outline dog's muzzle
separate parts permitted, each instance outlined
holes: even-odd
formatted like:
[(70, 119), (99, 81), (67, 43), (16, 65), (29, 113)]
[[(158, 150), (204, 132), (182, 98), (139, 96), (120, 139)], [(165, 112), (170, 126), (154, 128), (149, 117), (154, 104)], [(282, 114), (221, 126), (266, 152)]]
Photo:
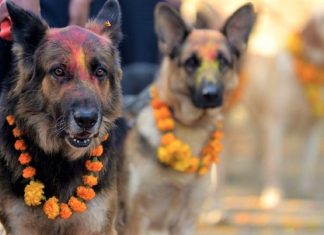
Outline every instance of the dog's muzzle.
[(79, 108), (74, 108), (70, 114), (69, 121), (69, 133), (67, 139), (70, 144), (74, 147), (79, 148), (84, 148), (89, 146), (93, 137), (96, 137), (98, 134), (101, 118), (99, 110), (93, 107), (81, 107)]
[(224, 88), (223, 84), (218, 83), (214, 83), (206, 81), (203, 81), (198, 89), (196, 89), (192, 92), (194, 93), (192, 97), (193, 104), (198, 108), (205, 109), (211, 108), (215, 108), (219, 107), (223, 104), (223, 100)]

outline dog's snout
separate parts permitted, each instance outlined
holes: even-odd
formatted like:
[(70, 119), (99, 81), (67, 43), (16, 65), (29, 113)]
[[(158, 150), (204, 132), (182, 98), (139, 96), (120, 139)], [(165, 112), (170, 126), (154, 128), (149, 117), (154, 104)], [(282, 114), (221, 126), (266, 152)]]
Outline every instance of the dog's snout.
[(78, 126), (84, 129), (89, 129), (93, 127), (97, 123), (98, 119), (98, 112), (96, 109), (92, 108), (80, 108), (76, 110), (75, 110), (73, 114), (74, 119)]
[(214, 84), (205, 84), (207, 85), (203, 86), (201, 91), (203, 98), (207, 101), (211, 101), (216, 100), (221, 98), (223, 90), (222, 87), (222, 85)]
[(216, 82), (203, 81), (199, 87), (195, 89), (193, 95), (192, 99), (195, 106), (199, 108), (205, 108), (203, 109), (209, 108), (213, 108), (221, 106), (223, 102), (223, 98), (224, 88), (223, 84)]

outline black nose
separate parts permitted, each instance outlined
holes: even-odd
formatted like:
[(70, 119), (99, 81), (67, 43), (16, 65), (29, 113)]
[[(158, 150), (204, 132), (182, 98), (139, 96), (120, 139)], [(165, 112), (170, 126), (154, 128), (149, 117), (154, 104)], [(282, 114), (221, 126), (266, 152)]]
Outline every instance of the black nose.
[(76, 110), (75, 110), (73, 114), (74, 119), (78, 126), (84, 129), (89, 129), (93, 127), (97, 122), (98, 118), (98, 112), (96, 109), (86, 108), (81, 108)]
[(204, 100), (208, 102), (214, 102), (218, 100), (222, 99), (223, 91), (223, 86), (220, 84), (207, 83), (202, 86), (201, 94)]

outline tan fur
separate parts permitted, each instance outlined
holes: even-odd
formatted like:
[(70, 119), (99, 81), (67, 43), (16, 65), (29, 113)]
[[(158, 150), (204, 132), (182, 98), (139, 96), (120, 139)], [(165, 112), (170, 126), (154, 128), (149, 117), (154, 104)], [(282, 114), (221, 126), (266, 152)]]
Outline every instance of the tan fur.
[[(263, 167), (264, 190), (262, 195), (266, 196), (267, 189), (274, 188), (278, 191), (280, 197), (284, 195), (282, 182), (284, 157), (283, 146), (284, 140), (289, 130), (297, 130), (301, 135), (305, 137), (304, 146), (300, 147), (301, 155), (305, 160), (302, 176), (299, 180), (301, 180), (301, 189), (304, 194), (308, 194), (313, 186), (313, 182), (312, 178), (315, 170), (316, 160), (319, 156), (319, 146), (323, 141), (323, 128), (323, 119), (314, 119), (311, 108), (308, 102), (305, 98), (305, 94), (301, 85), (295, 73), (292, 55), (286, 49), (282, 49), (279, 54), (271, 58), (264, 57), (259, 55), (249, 54), (246, 59), (243, 69), (246, 74), (250, 79), (244, 92), (243, 102), (251, 112), (253, 117), (258, 125), (260, 131), (262, 151)], [(319, 64), (324, 64), (324, 26), (323, 28), (324, 11), (312, 17), (306, 24), (302, 31), (301, 35), (305, 48), (305, 55), (309, 60), (310, 63)]]

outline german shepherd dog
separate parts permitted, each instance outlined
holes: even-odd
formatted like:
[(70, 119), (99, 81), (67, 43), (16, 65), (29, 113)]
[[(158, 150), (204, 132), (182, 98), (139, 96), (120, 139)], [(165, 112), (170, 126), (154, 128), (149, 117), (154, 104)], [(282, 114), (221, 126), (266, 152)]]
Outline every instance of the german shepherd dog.
[[(117, 169), (122, 140), (125, 135), (124, 122), (119, 117), (121, 113), (121, 91), (120, 87), (121, 69), (117, 47), (121, 38), (120, 25), (121, 12), (117, 0), (108, 0), (94, 20), (89, 22), (85, 28), (70, 26), (60, 29), (50, 29), (42, 19), (8, 1), (7, 6), (13, 25), (13, 52), (16, 59), (11, 76), (7, 80), (1, 95), (0, 184), (0, 220), (8, 234), (116, 234), (115, 225), (118, 210)], [(93, 188), (97, 196), (86, 204), (87, 208), (83, 213), (73, 212), (72, 216), (66, 220), (60, 218), (48, 219), (41, 206), (29, 207), (24, 202), (24, 189), (28, 183), (22, 176), (23, 166), (18, 162), (19, 152), (14, 148), (15, 140), (12, 128), (5, 119), (9, 114), (14, 116), (16, 126), (22, 132), (28, 153), (32, 156), (31, 164), (36, 170), (35, 180), (42, 182), (44, 186), (44, 196), (48, 198), (54, 195), (61, 202), (66, 202), (75, 194), (77, 186), (82, 185), (82, 177), (86, 174), (85, 163), (89, 158), (90, 150), (102, 143), (103, 149), (100, 159), (104, 168), (97, 174), (98, 184)], [(109, 140), (101, 140), (109, 133)]]
[[(155, 11), (155, 26), (160, 48), (163, 58), (158, 79), (154, 85), (161, 99), (170, 107), (175, 124), (175, 135), (190, 146), (194, 155), (197, 156), (208, 141), (213, 131), (215, 122), (221, 113), (221, 108), (230, 90), (234, 88), (238, 82), (238, 62), (241, 55), (246, 49), (249, 35), (256, 18), (253, 6), (249, 4), (243, 6), (228, 18), (221, 30), (213, 30), (189, 28), (176, 10), (164, 3), (159, 3)], [(153, 232), (159, 232), (176, 235), (185, 234), (194, 234), (202, 203), (206, 197), (209, 185), (210, 176), (178, 172), (165, 166), (157, 160), (157, 150), (160, 144), (161, 134), (156, 125), (151, 105), (144, 107), (139, 114), (136, 123), (127, 137), (125, 151), (129, 175), (128, 208), (128, 234), (149, 234)], [(213, 55), (212, 60), (220, 66), (214, 67), (204, 66), (204, 58), (199, 51), (206, 50)]]

